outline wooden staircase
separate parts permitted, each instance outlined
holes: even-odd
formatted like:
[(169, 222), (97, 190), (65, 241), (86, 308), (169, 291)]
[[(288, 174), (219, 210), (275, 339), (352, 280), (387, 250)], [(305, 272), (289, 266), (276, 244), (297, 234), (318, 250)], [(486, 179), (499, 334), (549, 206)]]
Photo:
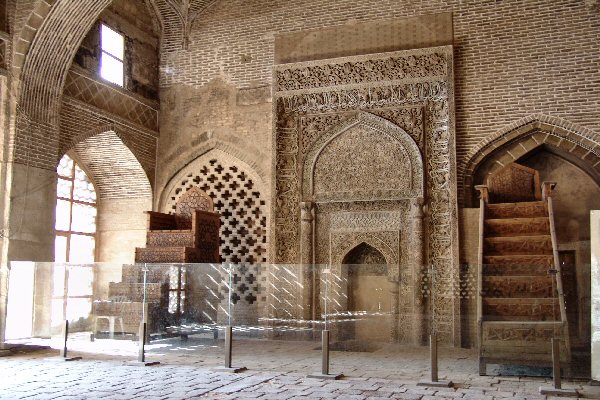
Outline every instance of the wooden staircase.
[[(537, 171), (512, 163), (487, 180), (489, 185), (477, 187), (481, 194), (478, 323), (479, 330), (480, 374), (485, 376), (487, 363), (515, 365), (551, 365), (551, 338), (561, 338), (561, 360), (566, 363), (570, 358), (569, 338), (553, 221), (551, 191), (555, 184), (544, 183), (542, 192), (538, 188), (539, 180)], [(521, 190), (529, 185), (517, 184), (511, 185), (506, 182), (517, 178), (531, 180), (531, 192), (523, 194), (499, 194), (497, 190)], [(494, 179), (500, 179), (504, 185), (494, 185)], [(496, 203), (493, 201), (507, 199), (517, 201)]]

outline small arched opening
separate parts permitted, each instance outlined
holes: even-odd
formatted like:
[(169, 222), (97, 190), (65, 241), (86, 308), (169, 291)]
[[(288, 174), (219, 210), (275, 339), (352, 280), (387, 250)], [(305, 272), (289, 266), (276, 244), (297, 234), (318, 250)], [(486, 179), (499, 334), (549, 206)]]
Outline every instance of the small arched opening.
[(392, 301), (391, 292), (393, 283), (388, 279), (388, 265), (385, 256), (376, 248), (366, 243), (362, 242), (347, 253), (343, 260), (342, 272), (347, 283), (347, 309), (352, 321), (345, 333), (347, 339), (356, 341), (356, 345), (361, 348), (367, 348), (371, 342), (389, 342), (390, 338)]

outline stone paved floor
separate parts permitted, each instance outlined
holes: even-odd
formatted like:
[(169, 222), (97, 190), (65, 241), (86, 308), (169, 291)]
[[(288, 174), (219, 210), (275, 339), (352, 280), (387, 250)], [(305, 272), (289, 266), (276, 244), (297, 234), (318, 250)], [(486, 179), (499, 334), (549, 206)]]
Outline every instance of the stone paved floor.
[[(416, 383), (428, 375), (428, 348), (391, 346), (382, 347), (371, 352), (331, 352), (331, 372), (343, 372), (346, 378), (339, 381), (325, 381), (306, 378), (306, 373), (318, 372), (320, 359), (319, 344), (312, 342), (237, 340), (234, 347), (234, 364), (249, 367), (247, 372), (235, 374), (212, 371), (222, 363), (222, 342), (200, 337), (183, 341), (176, 339), (154, 341), (148, 348), (148, 361), (161, 361), (159, 366), (147, 367), (127, 364), (136, 356), (135, 343), (121, 340), (71, 341), (72, 354), (84, 357), (81, 361), (65, 362), (60, 359), (56, 350), (17, 353), (12, 356), (0, 358), (0, 399), (191, 399), (196, 398), (219, 399), (307, 399), (432, 399), (547, 399), (539, 394), (539, 386), (549, 384), (549, 378), (491, 376), (481, 377), (477, 374), (477, 363), (473, 350), (457, 349), (440, 349), (440, 378), (449, 378), (456, 383), (455, 388), (442, 389), (418, 387)], [(600, 387), (593, 387), (584, 382), (565, 381), (563, 386), (580, 390), (583, 397), (600, 399)]]

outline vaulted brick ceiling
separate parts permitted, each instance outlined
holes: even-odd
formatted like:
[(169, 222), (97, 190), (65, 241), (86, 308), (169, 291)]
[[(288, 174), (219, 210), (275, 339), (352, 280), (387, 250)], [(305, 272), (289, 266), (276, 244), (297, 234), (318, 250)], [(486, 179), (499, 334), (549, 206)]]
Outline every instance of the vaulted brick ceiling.
[(75, 145), (75, 150), (79, 159), (89, 172), (97, 186), (98, 195), (99, 199), (116, 198), (132, 198), (151, 197), (152, 193), (149, 181), (143, 169), (140, 164), (132, 153), (115, 133), (109, 131), (88, 138)]

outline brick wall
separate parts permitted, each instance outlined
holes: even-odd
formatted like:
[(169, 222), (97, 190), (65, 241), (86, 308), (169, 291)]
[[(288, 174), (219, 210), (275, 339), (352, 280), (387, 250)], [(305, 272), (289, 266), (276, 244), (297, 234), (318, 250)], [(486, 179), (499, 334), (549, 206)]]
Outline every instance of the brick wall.
[(107, 9), (102, 12), (97, 22), (85, 37), (75, 57), (74, 62), (95, 75), (99, 75), (101, 51), (100, 25), (103, 23), (125, 36), (124, 88), (149, 99), (158, 99), (158, 33), (151, 15), (143, 1), (115, 0)]
[[(423, 15), (450, 11), (454, 13), (457, 158), (459, 165), (466, 162), (466, 155), (479, 141), (510, 123), (533, 113), (542, 113), (560, 117), (600, 132), (600, 89), (600, 14), (596, 7), (591, 7), (581, 0), (486, 1), (482, 2), (448, 1), (369, 0), (358, 2), (348, 0), (327, 2), (312, 0), (298, 2), (251, 0), (219, 1), (205, 10), (194, 23), (188, 52), (172, 46), (163, 48), (160, 79), (162, 88), (182, 84), (198, 88), (217, 76), (222, 77), (238, 88), (254, 87), (271, 83), (275, 36), (281, 33), (320, 28), (352, 22)], [(254, 132), (257, 140), (266, 145), (271, 134), (269, 128)]]

